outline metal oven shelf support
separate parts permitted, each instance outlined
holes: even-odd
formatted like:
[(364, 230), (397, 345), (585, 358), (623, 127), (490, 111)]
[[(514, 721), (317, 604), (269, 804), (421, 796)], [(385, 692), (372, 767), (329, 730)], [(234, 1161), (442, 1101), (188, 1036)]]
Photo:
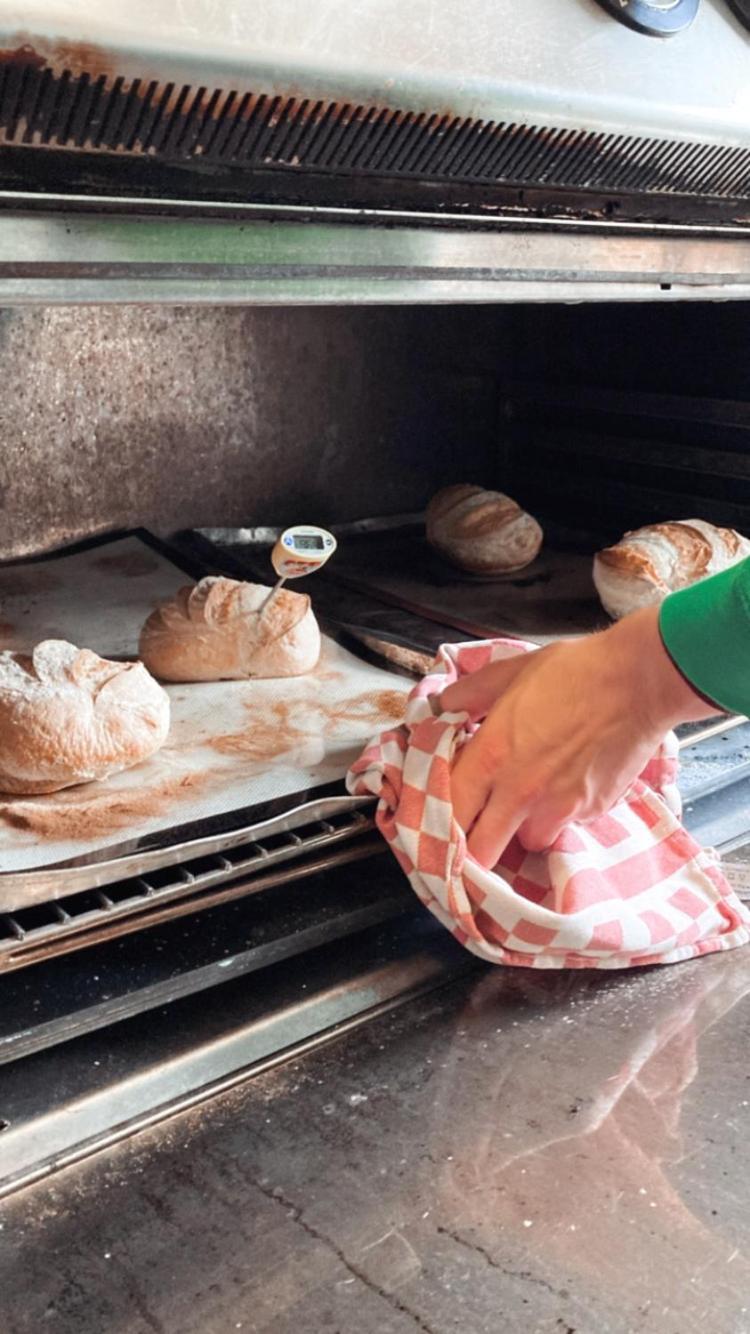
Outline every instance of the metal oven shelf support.
[(6, 195), (0, 218), (0, 305), (136, 303), (272, 305), (583, 301), (747, 299), (750, 295), (750, 233), (741, 229), (639, 228), (633, 225), (524, 222), (512, 219), (462, 218), (460, 225), (410, 214), (347, 214), (340, 210), (254, 210), (252, 206), (203, 216), (195, 205), (166, 214), (117, 200), (94, 212), (91, 200), (52, 213), (12, 208)]

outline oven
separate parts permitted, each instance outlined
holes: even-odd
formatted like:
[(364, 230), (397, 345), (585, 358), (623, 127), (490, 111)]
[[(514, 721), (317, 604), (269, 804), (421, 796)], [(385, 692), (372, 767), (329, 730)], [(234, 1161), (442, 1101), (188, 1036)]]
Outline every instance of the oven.
[[(750, 310), (750, 143), (747, 98), (749, 8), (738, 0), (543, 0), (532, 14), (498, 2), (456, 7), (291, 3), (265, 7), (151, 4), (103, 5), (83, 22), (80, 5), (35, 2), (20, 23), (0, 4), (0, 364), (3, 368), (0, 566), (0, 633), (7, 648), (30, 626), (107, 625), (112, 653), (132, 651), (130, 629), (157, 589), (214, 573), (269, 582), (269, 549), (288, 523), (325, 523), (339, 547), (326, 569), (304, 581), (331, 645), (403, 694), (442, 643), (510, 634), (542, 643), (606, 624), (591, 582), (592, 553), (633, 526), (691, 515), (750, 533), (748, 317)], [(425, 915), (374, 829), (372, 802), (346, 796), (339, 772), (276, 790), (256, 768), (243, 796), (220, 808), (193, 808), (145, 833), (126, 819), (74, 851), (34, 813), (0, 810), (0, 1189), (6, 1195), (479, 967)], [(543, 523), (546, 544), (534, 566), (499, 583), (462, 580), (426, 548), (422, 512), (438, 487), (463, 480), (509, 492)], [(750, 892), (750, 723), (726, 718), (680, 730), (687, 825), (703, 843), (719, 848), (739, 893)], [(33, 866), (18, 859), (18, 830), (35, 836)]]

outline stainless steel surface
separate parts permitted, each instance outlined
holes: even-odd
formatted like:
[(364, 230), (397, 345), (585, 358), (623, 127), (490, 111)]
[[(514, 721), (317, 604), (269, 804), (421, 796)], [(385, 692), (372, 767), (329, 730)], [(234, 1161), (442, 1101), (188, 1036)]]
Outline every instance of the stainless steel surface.
[(591, 0), (538, 0), (520, 9), (515, 0), (458, 0), (448, 7), (431, 0), (413, 0), (407, 9), (396, 0), (363, 0), (353, 9), (336, 0), (320, 0), (312, 7), (297, 0), (277, 0), (273, 5), (250, 7), (238, 0), (218, 5), (210, 0), (132, 0), (125, 11), (118, 0), (102, 0), (93, 11), (77, 0), (26, 0), (22, 10), (5, 0), (0, 9), (1, 45), (12, 51), (25, 43), (52, 72), (87, 70), (97, 76), (168, 80), (181, 84), (252, 89), (254, 94), (298, 91), (306, 98), (332, 98), (355, 107), (386, 99), (395, 106), (462, 117), (538, 125), (587, 126), (632, 134), (642, 131), (683, 138), (688, 135), (732, 145), (748, 143), (747, 100), (748, 51), (745, 32), (722, 0), (704, 0), (690, 30), (667, 42), (655, 41), (623, 28)]
[(49, 1327), (66, 1334), (160, 1330), (185, 1334), (297, 1334), (298, 1330), (369, 1334), (649, 1334), (745, 1334), (750, 1325), (749, 1103), (750, 955), (742, 952), (606, 978), (495, 969), (432, 994), (101, 1155), (5, 1201), (0, 1246), (6, 1334), (26, 1334)]
[[(123, 1033), (104, 1080), (91, 1079), (91, 1067), (83, 1052), (64, 1049), (61, 1056), (44, 1053), (19, 1065), (20, 1082), (7, 1073), (0, 1097), (0, 1117), (8, 1126), (0, 1132), (0, 1197), (149, 1125), (194, 1105), (313, 1044), (325, 1040), (411, 996), (476, 967), (476, 963), (442, 932), (421, 942), (410, 927), (411, 940), (398, 928), (384, 929), (385, 944), (367, 943), (359, 950), (349, 942), (343, 950), (328, 949), (324, 971), (312, 961), (301, 974), (279, 972), (240, 979), (231, 997), (219, 987), (218, 1008), (222, 1018), (217, 1028), (196, 1019), (187, 1033), (170, 1023), (168, 1011), (152, 1018), (150, 1039), (136, 1028)], [(53, 1095), (41, 1068), (51, 1060), (63, 1061), (62, 1073)], [(209, 1013), (213, 1002), (205, 997), (200, 1002)]]
[(750, 829), (750, 778), (745, 777), (733, 784), (712, 788), (704, 795), (695, 799), (688, 797), (684, 804), (683, 815), (684, 823), (701, 844), (719, 849), (725, 852), (747, 843)]
[(750, 900), (750, 860), (747, 847), (743, 847), (740, 853), (735, 854), (729, 853), (722, 858), (722, 869), (727, 879), (739, 898), (745, 901)]
[(77, 897), (74, 889), (51, 902), (40, 899), (0, 916), (0, 972), (21, 968), (59, 954), (89, 946), (181, 916), (193, 914), (235, 898), (256, 893), (359, 858), (375, 855), (384, 850), (381, 839), (367, 836), (373, 828), (372, 821), (354, 811), (339, 819), (319, 821), (294, 833), (282, 843), (239, 845), (231, 859), (214, 853), (186, 863), (173, 856), (154, 884), (145, 876), (137, 876), (100, 889)]
[(148, 298), (152, 303), (269, 304), (425, 302), (535, 301), (712, 298), (721, 293), (736, 300), (750, 295), (750, 238), (699, 238), (566, 232), (552, 233), (505, 229), (479, 233), (441, 228), (381, 228), (361, 224), (234, 222), (224, 220), (64, 214), (45, 215), (0, 214), (0, 300), (3, 304), (131, 302)]
[(739, 716), (723, 716), (717, 719), (711, 719), (696, 723), (681, 726), (677, 730), (681, 748), (725, 734), (745, 724), (749, 719)]
[[(245, 825), (230, 832), (216, 833), (189, 838), (179, 837), (152, 850), (145, 846), (133, 852), (134, 840), (49, 868), (20, 872), (0, 873), (0, 913), (7, 913), (68, 894), (91, 889), (100, 889), (126, 878), (134, 879), (175, 864), (206, 856), (218, 857), (235, 848), (256, 843), (280, 834), (290, 834), (288, 855), (293, 855), (294, 833), (299, 827), (326, 820), (369, 804), (366, 798), (353, 798), (345, 794), (306, 802), (279, 816)], [(257, 854), (261, 862), (265, 858), (262, 851)], [(325, 842), (327, 835), (322, 833), (319, 840)]]

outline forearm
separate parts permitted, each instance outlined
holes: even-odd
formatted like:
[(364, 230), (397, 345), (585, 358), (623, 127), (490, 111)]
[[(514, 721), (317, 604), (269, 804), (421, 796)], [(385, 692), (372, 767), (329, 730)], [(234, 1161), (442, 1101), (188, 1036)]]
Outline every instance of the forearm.
[(659, 608), (649, 608), (630, 615), (604, 633), (607, 640), (618, 682), (632, 683), (638, 695), (642, 695), (643, 711), (654, 731), (666, 731), (682, 723), (706, 718), (723, 711), (698, 691), (684, 672), (679, 669), (664, 642), (660, 629)]

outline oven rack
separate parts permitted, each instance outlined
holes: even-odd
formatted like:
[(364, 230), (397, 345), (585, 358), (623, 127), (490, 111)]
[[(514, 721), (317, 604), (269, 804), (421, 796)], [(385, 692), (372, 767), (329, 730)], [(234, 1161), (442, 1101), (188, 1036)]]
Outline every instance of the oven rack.
[(383, 852), (386, 845), (374, 834), (374, 820), (359, 810), (347, 810), (219, 852), (175, 862), (145, 875), (135, 875), (98, 889), (82, 891), (54, 900), (0, 915), (0, 974), (36, 962), (199, 911), (346, 863)]

